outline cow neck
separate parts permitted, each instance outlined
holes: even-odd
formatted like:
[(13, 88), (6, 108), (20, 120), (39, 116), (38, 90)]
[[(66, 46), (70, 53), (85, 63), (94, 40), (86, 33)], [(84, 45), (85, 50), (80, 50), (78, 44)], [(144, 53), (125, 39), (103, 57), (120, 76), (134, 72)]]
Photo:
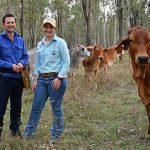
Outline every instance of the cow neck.
[(149, 67), (149, 64), (145, 65), (141, 65), (137, 64), (132, 60), (131, 64), (132, 62), (133, 73), (134, 79), (135, 77), (137, 81), (139, 79), (140, 80), (144, 80), (146, 76), (146, 71)]
[[(77, 67), (79, 62), (80, 62), (80, 58), (81, 58), (80, 55), (78, 51), (76, 51), (76, 57), (75, 57), (76, 59), (74, 60), (75, 61), (75, 64), (74, 65)], [(76, 65), (75, 64), (76, 64)]]

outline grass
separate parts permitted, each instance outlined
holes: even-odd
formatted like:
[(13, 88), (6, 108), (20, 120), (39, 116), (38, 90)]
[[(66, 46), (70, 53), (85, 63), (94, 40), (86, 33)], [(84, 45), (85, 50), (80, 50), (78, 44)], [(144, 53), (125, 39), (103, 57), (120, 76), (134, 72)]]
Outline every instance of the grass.
[[(90, 87), (85, 83), (84, 78), (84, 71), (81, 65), (76, 75), (76, 79), (74, 83), (69, 83), (68, 89), (65, 96), (64, 101), (65, 129), (63, 134), (57, 147), (58, 150), (149, 150), (150, 141), (147, 137), (148, 123), (145, 108), (143, 104), (138, 95), (137, 90), (135, 83), (132, 78), (132, 70), (130, 66), (130, 61), (128, 55), (129, 54), (125, 54), (122, 62), (116, 61), (109, 71), (109, 77), (107, 81), (104, 80), (104, 74), (102, 69), (100, 72), (100, 79), (97, 87), (95, 83)], [(7, 111), (4, 120), (4, 130), (0, 147), (1, 150), (42, 150), (49, 149), (47, 143), (49, 136), (49, 128), (51, 127), (51, 123), (52, 115), (50, 106), (48, 101), (42, 113), (41, 118), (36, 137), (33, 139), (26, 140), (17, 138), (11, 138), (9, 130), (9, 106), (7, 107)], [(22, 132), (24, 131), (30, 112), (33, 96), (33, 94), (29, 91), (25, 91), (23, 97), (22, 124), (21, 128)]]

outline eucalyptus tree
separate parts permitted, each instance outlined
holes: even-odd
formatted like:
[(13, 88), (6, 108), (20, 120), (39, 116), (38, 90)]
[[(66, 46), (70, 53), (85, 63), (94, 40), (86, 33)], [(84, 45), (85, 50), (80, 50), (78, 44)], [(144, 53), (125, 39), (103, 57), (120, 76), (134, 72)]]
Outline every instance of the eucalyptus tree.
[(107, 22), (106, 24), (107, 20), (107, 16), (106, 18), (107, 12), (106, 8), (107, 10), (106, 6), (107, 8), (108, 2), (107, 0), (101, 0), (100, 3), (100, 9), (101, 7), (103, 14), (102, 12), (103, 26), (103, 41), (104, 39), (103, 43), (106, 48), (107, 43), (106, 38), (107, 40), (106, 36), (106, 32), (107, 28), (106, 30), (107, 26), (106, 28)]
[(79, 44), (85, 44), (85, 35), (84, 24), (82, 20), (83, 20), (82, 9), (81, 4), (79, 0), (74, 1), (76, 2), (70, 4), (70, 15), (69, 15), (67, 27), (64, 36), (65, 34), (66, 39), (68, 42), (68, 46), (70, 47), (74, 47), (78, 45)]
[(73, 2), (72, 1), (64, 0), (51, 0), (49, 6), (48, 6), (51, 11), (51, 16), (55, 18), (57, 21), (57, 31), (58, 35), (64, 38), (66, 29), (67, 29), (68, 22), (70, 17), (70, 11), (69, 4)]
[(123, 5), (122, 1), (124, 0), (115, 0), (115, 2), (117, 9), (118, 20), (119, 26), (119, 40), (123, 39), (122, 38), (122, 30), (123, 16)]
[(36, 46), (37, 42), (41, 39), (42, 35), (41, 29), (43, 20), (44, 11), (46, 7), (48, 4), (48, 0), (24, 0), (24, 29), (25, 39), (27, 44), (29, 48), (32, 48)]
[(131, 27), (138, 26), (136, 25), (141, 25), (146, 26), (146, 23), (148, 19), (146, 15), (146, 11), (147, 3), (149, 1), (145, 0), (137, 0), (139, 1), (135, 0), (126, 0), (127, 4), (126, 7), (128, 11), (128, 15), (130, 26)]
[(23, 0), (20, 0), (21, 7), (20, 14), (20, 33), (23, 38), (23, 22), (24, 16), (23, 18), (24, 14), (23, 16), (24, 12), (23, 13), (24, 9), (24, 4)]
[(90, 37), (91, 31), (90, 24), (91, 26), (91, 0), (82, 0), (82, 4), (84, 17), (85, 21), (86, 29), (86, 45), (90, 45), (91, 43)]
[(101, 9), (100, 8), (100, 1), (98, 0), (94, 0), (92, 1), (91, 10), (91, 23), (90, 27), (91, 29), (90, 33), (91, 32), (90, 34), (91, 44), (97, 43), (101, 43), (102, 45), (103, 41), (103, 35), (102, 37), (103, 30), (102, 32), (103, 28), (102, 13), (103, 13)]
[(83, 42), (82, 37), (82, 32), (81, 32), (83, 28), (83, 22), (82, 9), (80, 0), (51, 0), (50, 3), (51, 4), (47, 7), (50, 9), (51, 15), (53, 17), (57, 20), (57, 31), (58, 35), (64, 38), (67, 42), (69, 47), (77, 46), (76, 45), (80, 43), (78, 42)]

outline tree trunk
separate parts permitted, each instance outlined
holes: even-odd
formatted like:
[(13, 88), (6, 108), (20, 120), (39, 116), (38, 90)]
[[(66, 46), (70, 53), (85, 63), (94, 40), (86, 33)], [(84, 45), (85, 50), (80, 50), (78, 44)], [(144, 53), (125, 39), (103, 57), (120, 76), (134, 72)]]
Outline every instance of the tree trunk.
[(84, 15), (86, 26), (86, 45), (91, 45), (90, 34), (90, 29), (91, 31), (90, 26), (90, 22), (91, 8), (91, 1), (89, 0), (82, 0), (83, 13)]
[(20, 0), (21, 6), (20, 19), (20, 34), (22, 38), (23, 36), (23, 13), (24, 7), (23, 0)]
[[(118, 19), (119, 29), (119, 42), (122, 38), (123, 34), (122, 28), (123, 30), (122, 26), (123, 22), (123, 11), (122, 4), (122, 0), (115, 0), (115, 1), (117, 8)], [(121, 62), (122, 58), (122, 55), (120, 55), (119, 59)]]

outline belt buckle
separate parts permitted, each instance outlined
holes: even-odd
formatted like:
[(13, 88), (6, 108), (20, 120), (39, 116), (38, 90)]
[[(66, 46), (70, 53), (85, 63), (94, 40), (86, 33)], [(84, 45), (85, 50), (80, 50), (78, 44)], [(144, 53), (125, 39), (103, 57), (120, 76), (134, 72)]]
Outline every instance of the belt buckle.
[(51, 73), (43, 73), (40, 75), (46, 78), (52, 76), (56, 75), (55, 74), (54, 72), (49, 72)]

